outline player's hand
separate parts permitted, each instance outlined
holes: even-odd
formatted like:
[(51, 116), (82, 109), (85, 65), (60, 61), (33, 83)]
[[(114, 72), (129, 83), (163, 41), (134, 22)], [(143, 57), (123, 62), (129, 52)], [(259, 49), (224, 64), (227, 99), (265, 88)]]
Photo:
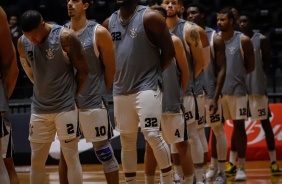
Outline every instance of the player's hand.
[(218, 107), (217, 102), (214, 100), (212, 100), (209, 106), (209, 111), (210, 115), (214, 115), (217, 111)]

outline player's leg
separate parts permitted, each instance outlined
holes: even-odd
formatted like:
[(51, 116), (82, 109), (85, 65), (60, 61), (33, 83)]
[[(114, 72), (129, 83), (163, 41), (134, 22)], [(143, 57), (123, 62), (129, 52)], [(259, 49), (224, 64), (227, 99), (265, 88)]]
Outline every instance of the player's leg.
[(63, 155), (66, 162), (67, 167), (67, 171), (68, 181), (70, 184), (78, 183), (76, 184), (82, 183), (82, 169), (79, 158), (78, 145), (79, 137), (80, 133), (78, 121), (78, 110), (76, 109), (71, 111), (63, 112), (56, 114), (55, 118), (55, 123), (59, 141), (60, 139), (60, 144)]
[(109, 120), (108, 112), (105, 106), (102, 103), (102, 108), (90, 109), (79, 109), (79, 120), (86, 142), (92, 142), (95, 154), (98, 159), (103, 165), (104, 171), (106, 177), (107, 183), (111, 184), (119, 182), (119, 173), (118, 175), (119, 168), (118, 163), (116, 159), (111, 145), (109, 141), (113, 134), (111, 123)]
[(139, 119), (133, 104), (134, 104), (137, 94), (131, 94), (133, 95), (123, 96), (122, 95), (113, 97), (114, 101), (114, 113), (116, 126), (115, 126), (118, 131), (120, 131), (121, 151), (121, 160), (126, 181), (128, 184), (132, 184), (136, 183), (137, 160), (137, 149), (136, 145), (138, 132), (138, 125)]
[(151, 147), (153, 151), (154, 155), (161, 170), (163, 178), (163, 183), (172, 183), (171, 157), (169, 148), (159, 131), (162, 111), (162, 96), (160, 90), (146, 90), (148, 91), (143, 91), (138, 95), (137, 99), (136, 107), (139, 117), (141, 130), (146, 140)]
[(17, 173), (15, 169), (13, 157), (14, 151), (14, 147), (13, 143), (12, 134), (11, 124), (9, 120), (8, 112), (2, 112), (2, 121), (5, 123), (7, 131), (9, 132), (9, 134), (1, 138), (2, 144), (2, 150), (4, 162), (9, 175), (10, 181), (11, 184), (19, 184), (19, 179)]

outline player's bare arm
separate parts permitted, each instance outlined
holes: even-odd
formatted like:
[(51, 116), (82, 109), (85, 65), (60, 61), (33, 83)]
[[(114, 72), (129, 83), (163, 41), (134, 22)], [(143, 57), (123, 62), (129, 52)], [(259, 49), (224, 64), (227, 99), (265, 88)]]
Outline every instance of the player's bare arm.
[(242, 47), (244, 54), (245, 68), (248, 75), (250, 73), (254, 70), (255, 66), (255, 61), (254, 50), (253, 45), (250, 39), (250, 38), (245, 35), (242, 35), (241, 40)]
[(181, 82), (182, 86), (183, 94), (185, 94), (188, 84), (188, 83), (190, 76), (189, 71), (188, 64), (186, 56), (182, 42), (178, 37), (173, 35), (172, 38), (175, 50), (175, 56), (178, 67), (181, 73)]
[(111, 87), (114, 79), (115, 71), (115, 57), (114, 46), (111, 35), (110, 34), (107, 29), (101, 26), (98, 26), (96, 32), (96, 42), (100, 55), (101, 53), (103, 63), (105, 67), (105, 78), (106, 88), (108, 91)]
[(105, 20), (104, 21), (102, 24), (102, 26), (106, 28), (108, 31), (108, 27), (110, 18), (108, 18)]
[(261, 47), (262, 59), (263, 63), (263, 67), (266, 74), (270, 73), (269, 72), (270, 66), (271, 50), (270, 44), (268, 38), (266, 36), (262, 35), (261, 36), (260, 43)]
[(74, 67), (77, 71), (76, 76), (77, 87), (76, 94), (79, 94), (82, 90), (86, 82), (88, 74), (88, 65), (86, 61), (86, 59), (85, 52), (81, 43), (77, 36), (74, 33), (74, 32), (68, 29), (63, 29), (61, 36), (61, 42), (63, 50), (67, 53)]
[(210, 47), (208, 37), (204, 29), (201, 27), (197, 25), (196, 24), (196, 28), (197, 28), (199, 32), (202, 45), (203, 48), (204, 58), (205, 67), (203, 68), (205, 68), (209, 65), (210, 61)]
[(187, 24), (186, 23), (184, 30), (185, 28), (185, 37), (186, 41), (190, 48), (192, 53), (191, 53), (193, 57), (195, 63), (194, 66), (194, 76), (197, 77), (201, 72), (204, 69), (205, 65), (204, 58), (204, 54), (202, 45), (199, 32), (195, 25)]
[(34, 84), (34, 78), (32, 69), (30, 64), (25, 56), (21, 40), (22, 40), (22, 36), (18, 39), (17, 43), (17, 47), (20, 58), (20, 60), (22, 67), (24, 70), (26, 74), (32, 83)]
[(7, 20), (7, 18), (6, 14), (2, 8), (0, 6), (0, 24), (1, 22), (0, 31), (0, 38), (1, 42), (0, 47), (0, 73), (1, 71), (2, 82), (6, 92), (6, 96), (8, 99), (11, 95), (15, 87), (19, 72), (17, 64), (17, 61), (16, 54), (14, 46), (12, 42), (10, 31)]
[(161, 68), (163, 72), (165, 69), (170, 63), (175, 55), (174, 47), (172, 41), (169, 31), (164, 18), (162, 15), (154, 10), (148, 8), (144, 15), (144, 25), (146, 32), (147, 36), (152, 43), (158, 47), (161, 51), (161, 57), (160, 55), (161, 61)]
[(218, 106), (217, 108), (217, 104), (223, 85), (225, 80), (226, 72), (226, 61), (225, 48), (225, 44), (223, 40), (219, 35), (215, 34), (213, 38), (214, 48), (214, 55), (216, 63), (217, 71), (218, 71), (217, 76), (217, 86), (216, 84), (215, 92), (212, 103), (211, 103), (209, 108), (210, 112), (210, 114), (212, 114), (216, 113)]

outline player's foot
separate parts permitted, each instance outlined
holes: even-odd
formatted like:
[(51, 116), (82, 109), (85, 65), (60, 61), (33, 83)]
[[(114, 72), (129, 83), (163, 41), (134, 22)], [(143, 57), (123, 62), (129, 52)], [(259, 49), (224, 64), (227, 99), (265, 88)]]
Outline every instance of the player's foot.
[(230, 162), (228, 162), (226, 168), (225, 175), (228, 176), (235, 176), (236, 175), (236, 171), (237, 169), (235, 165), (234, 165)]
[(206, 180), (209, 181), (209, 180), (213, 180), (217, 173), (217, 169), (212, 167), (210, 167), (207, 171), (205, 177), (206, 175)]
[(278, 176), (282, 175), (282, 173), (280, 169), (279, 171), (279, 166), (277, 162), (272, 162), (271, 166), (270, 167), (272, 176)]
[(239, 168), (236, 173), (235, 180), (236, 181), (246, 181), (247, 177), (246, 179), (246, 173), (244, 169), (245, 168)]
[(222, 172), (218, 172), (216, 176), (215, 175), (215, 179), (214, 184), (226, 184), (226, 177), (224, 173)]

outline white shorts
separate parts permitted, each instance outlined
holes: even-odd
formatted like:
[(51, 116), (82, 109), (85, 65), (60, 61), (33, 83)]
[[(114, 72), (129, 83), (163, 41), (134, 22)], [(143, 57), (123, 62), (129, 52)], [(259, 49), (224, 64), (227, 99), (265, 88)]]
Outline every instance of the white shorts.
[(217, 126), (222, 124), (222, 109), (221, 98), (220, 98), (217, 103), (218, 108), (215, 114), (211, 115), (209, 113), (209, 106), (212, 101), (212, 99), (206, 99), (205, 103), (206, 117), (206, 122), (208, 126), (213, 127)]
[(187, 140), (188, 136), (187, 135), (187, 131), (185, 123), (185, 121), (183, 113), (163, 113), (162, 115), (161, 128), (163, 137), (168, 144), (171, 144), (181, 142), (185, 140)]
[(183, 100), (183, 104), (185, 109), (185, 114), (184, 116), (187, 124), (189, 124), (194, 122), (198, 119), (196, 119), (196, 114), (199, 112), (196, 112), (196, 101), (195, 97), (191, 95), (192, 96), (184, 96)]
[[(1, 123), (0, 123), (3, 130), (5, 129), (6, 135), (2, 137), (1, 138), (1, 144), (2, 158), (8, 158), (13, 156), (14, 150), (13, 142), (12, 137), (12, 133), (11, 124), (9, 120), (8, 112), (1, 112)], [(7, 133), (9, 134), (6, 134)]]
[(138, 132), (138, 126), (140, 123), (141, 131), (159, 131), (162, 111), (162, 94), (160, 90), (157, 90), (148, 90), (139, 92), (134, 94), (126, 95), (119, 95), (113, 97), (114, 103), (114, 114), (116, 126), (115, 125), (116, 129), (122, 133), (134, 133)]
[(246, 120), (247, 118), (247, 113), (248, 111), (247, 106), (248, 96), (247, 95), (245, 96), (223, 96), (221, 101), (223, 110), (224, 119), (227, 120), (242, 120), (242, 119)]
[(30, 123), (29, 138), (30, 142), (41, 143), (46, 143), (53, 142), (56, 132), (57, 132), (59, 141), (60, 140), (65, 140), (66, 142), (80, 135), (78, 119), (78, 110), (76, 109), (74, 110), (65, 112), (48, 114), (31, 114)]
[(250, 119), (253, 121), (260, 120), (264, 120), (268, 118), (268, 97), (264, 95), (258, 96), (260, 95), (250, 95), (249, 98), (249, 108), (251, 116)]
[(197, 123), (196, 128), (199, 129), (204, 127), (205, 125), (205, 95), (200, 95), (196, 97), (197, 103), (198, 108), (199, 118), (197, 121)]
[(79, 120), (81, 128), (82, 131), (86, 140), (86, 142), (96, 142), (110, 139), (113, 135), (112, 128), (108, 114), (108, 112), (106, 108), (103, 108), (99, 109), (79, 109)]

